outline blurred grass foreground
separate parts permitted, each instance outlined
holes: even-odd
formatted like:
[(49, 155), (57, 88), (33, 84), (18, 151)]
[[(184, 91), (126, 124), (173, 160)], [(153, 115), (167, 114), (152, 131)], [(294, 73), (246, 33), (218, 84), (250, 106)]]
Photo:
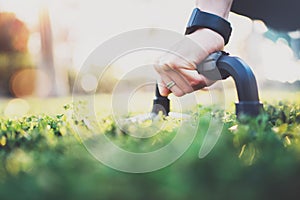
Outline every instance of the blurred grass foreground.
[[(199, 106), (194, 110), (194, 114), (201, 116), (198, 122), (200, 128), (194, 141), (187, 151), (174, 163), (160, 170), (144, 174), (133, 174), (120, 172), (103, 165), (87, 152), (73, 128), (74, 124), (87, 131), (88, 125), (83, 121), (73, 121), (69, 111), (73, 105), (66, 105), (64, 113), (52, 116), (48, 115), (33, 115), (12, 119), (4, 117), (0, 117), (0, 191), (1, 199), (146, 199), (268, 199), (298, 199), (300, 194), (299, 190), (300, 182), (300, 105), (281, 102), (273, 105), (265, 105), (266, 113), (251, 121), (247, 124), (242, 124), (236, 121), (234, 114), (228, 113), (223, 117), (224, 127), (220, 138), (210, 154), (202, 159), (198, 158), (199, 149), (209, 125), (210, 117), (212, 117), (212, 107), (206, 106)], [(110, 116), (99, 121), (99, 134), (104, 134), (114, 143), (125, 149), (135, 152), (145, 152), (152, 151), (163, 146), (175, 136), (178, 126), (170, 118), (162, 119), (171, 122), (151, 138), (134, 138), (121, 131)]]

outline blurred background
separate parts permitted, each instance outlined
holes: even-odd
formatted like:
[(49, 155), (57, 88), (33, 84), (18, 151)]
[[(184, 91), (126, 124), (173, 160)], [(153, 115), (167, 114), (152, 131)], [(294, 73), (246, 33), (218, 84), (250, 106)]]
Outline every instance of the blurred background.
[[(82, 64), (88, 56), (98, 45), (114, 36), (124, 32), (140, 28), (161, 28), (183, 33), (187, 22), (194, 5), (194, 0), (180, 0), (175, 3), (171, 0), (133, 0), (113, 1), (101, 0), (97, 1), (89, 0), (82, 1), (76, 0), (56, 0), (52, 1), (28, 0), (21, 1), (17, 0), (0, 0), (0, 98), (65, 97), (72, 93), (74, 80)], [(233, 33), (230, 43), (225, 47), (227, 51), (244, 59), (253, 69), (258, 81), (260, 89), (282, 89), (299, 90), (300, 86), (300, 31), (286, 32), (278, 32), (269, 28), (261, 21), (257, 20), (253, 21), (243, 16), (231, 13), (230, 18), (233, 28)], [(112, 72), (111, 77), (107, 77), (106, 85), (97, 88), (103, 92), (110, 93), (114, 82), (119, 80)], [(89, 84), (94, 84), (94, 78), (82, 80), (82, 87), (74, 89), (75, 93), (79, 94), (89, 88)], [(232, 81), (227, 84), (232, 87)], [(126, 65), (126, 63), (119, 63), (119, 65)], [(148, 58), (138, 58), (147, 60)]]

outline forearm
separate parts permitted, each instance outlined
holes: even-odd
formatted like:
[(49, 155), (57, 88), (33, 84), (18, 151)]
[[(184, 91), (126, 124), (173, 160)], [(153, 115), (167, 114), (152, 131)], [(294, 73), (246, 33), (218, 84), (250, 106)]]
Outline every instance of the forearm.
[[(224, 46), (224, 41), (220, 34), (217, 33), (209, 29), (205, 28), (198, 30), (194, 33), (188, 36), (189, 37), (199, 44), (203, 49), (207, 51), (206, 55), (215, 51), (222, 50)], [(196, 0), (196, 7), (203, 11), (217, 15), (226, 19), (227, 19), (230, 11), (233, 0)]]
[(201, 10), (207, 12), (215, 14), (224, 18), (227, 19), (230, 11), (233, 0), (196, 0), (196, 7), (197, 7)]
[[(208, 79), (196, 71), (196, 65), (205, 59), (211, 53), (222, 50), (228, 38), (224, 39), (221, 32), (208, 28), (200, 28), (189, 34), (173, 48), (177, 54), (167, 52), (165, 55), (160, 58), (155, 66), (155, 68), (161, 77), (159, 86), (160, 94), (166, 96), (171, 92), (177, 96), (181, 96), (183, 95), (212, 84), (214, 82)], [(196, 7), (205, 12), (214, 14), (220, 17), (227, 19), (231, 8), (232, 0), (196, 0)], [(190, 39), (194, 41), (196, 45), (190, 45)], [(172, 87), (169, 87), (171, 83)], [(199, 26), (203, 27), (207, 26)]]

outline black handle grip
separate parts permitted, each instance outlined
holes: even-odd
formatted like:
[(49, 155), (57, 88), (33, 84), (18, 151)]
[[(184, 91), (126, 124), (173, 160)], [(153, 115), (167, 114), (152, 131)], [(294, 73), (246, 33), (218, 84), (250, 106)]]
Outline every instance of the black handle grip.
[(236, 114), (239, 119), (243, 115), (254, 116), (254, 117), (260, 114), (263, 110), (263, 104), (259, 100), (259, 96), (256, 79), (254, 74), (250, 67), (243, 61), (240, 58), (227, 55), (222, 55), (217, 62), (217, 67), (222, 77), (231, 76), (235, 83), (237, 91), (238, 97), (239, 102), (236, 103)]
[(157, 115), (160, 111), (163, 115), (167, 116), (170, 111), (170, 100), (168, 98), (161, 95), (158, 88), (158, 83), (156, 83), (155, 96), (154, 101), (153, 99), (153, 104), (152, 113), (156, 114)]
[[(239, 102), (236, 103), (236, 114), (239, 119), (243, 115), (253, 116), (257, 116), (263, 110), (263, 106), (259, 99), (258, 89), (257, 86), (256, 79), (250, 67), (238, 57), (232, 57), (225, 53), (222, 53), (215, 62), (215, 67), (213, 68), (209, 67), (209, 69), (199, 70), (205, 76), (211, 79), (216, 80), (220, 80), (225, 79), (230, 76), (233, 78), (236, 86), (238, 97)], [(161, 112), (165, 115), (169, 115), (170, 107), (169, 99), (160, 95), (157, 83), (156, 85), (156, 96), (153, 103), (153, 107), (152, 112), (156, 114)]]

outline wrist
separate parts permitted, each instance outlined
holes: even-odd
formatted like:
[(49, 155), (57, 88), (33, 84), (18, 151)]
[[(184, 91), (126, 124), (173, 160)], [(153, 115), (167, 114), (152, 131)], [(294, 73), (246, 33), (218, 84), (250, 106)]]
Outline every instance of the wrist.
[[(218, 40), (218, 36), (221, 36), (223, 39), (223, 46), (227, 44), (229, 41), (232, 29), (230, 23), (225, 19), (217, 15), (203, 11), (202, 12), (199, 8), (195, 8), (192, 13), (187, 26), (185, 34), (187, 35), (191, 34), (200, 29), (203, 30), (201, 29), (205, 30), (200, 32), (201, 33), (210, 33), (217, 40)], [(205, 36), (209, 37), (209, 34), (205, 34)]]
[(187, 37), (191, 39), (197, 44), (204, 50), (206, 54), (205, 57), (214, 52), (218, 51), (223, 50), (224, 46), (224, 40), (222, 36), (218, 33), (210, 29), (206, 28), (202, 28), (197, 30), (191, 34), (187, 35)]

